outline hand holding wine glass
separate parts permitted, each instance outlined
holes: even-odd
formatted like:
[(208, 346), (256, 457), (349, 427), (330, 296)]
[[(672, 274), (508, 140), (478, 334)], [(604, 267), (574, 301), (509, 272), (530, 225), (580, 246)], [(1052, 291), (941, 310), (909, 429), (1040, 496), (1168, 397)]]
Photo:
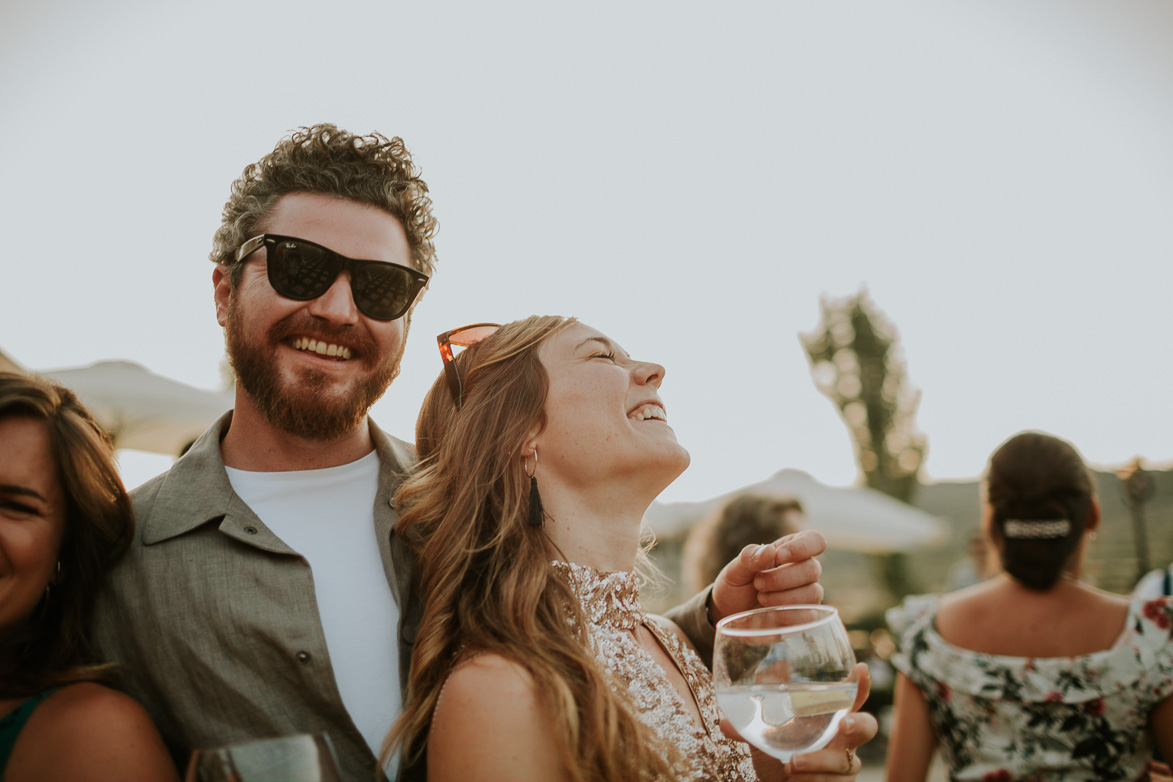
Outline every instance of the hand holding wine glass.
[(859, 682), (853, 670), (856, 660), (845, 629), (834, 607), (810, 605), (759, 609), (727, 617), (717, 624), (713, 672), (718, 701), (735, 729), (752, 745), (786, 763), (796, 754), (814, 751), (826, 746), (836, 734), (840, 721), (854, 706)]

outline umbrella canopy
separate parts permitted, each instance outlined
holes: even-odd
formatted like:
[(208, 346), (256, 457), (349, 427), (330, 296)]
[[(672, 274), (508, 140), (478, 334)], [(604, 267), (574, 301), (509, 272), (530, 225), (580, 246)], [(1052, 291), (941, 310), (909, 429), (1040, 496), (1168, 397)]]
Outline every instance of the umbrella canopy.
[(176, 456), (222, 414), (234, 406), (234, 394), (230, 391), (207, 391), (155, 374), (139, 364), (127, 361), (102, 361), (88, 366), (50, 371), (40, 373), (74, 390), (99, 423), (111, 435), (116, 447), (146, 451)]
[(911, 550), (938, 544), (946, 538), (946, 529), (940, 520), (908, 504), (867, 487), (832, 487), (821, 483), (805, 472), (787, 469), (762, 482), (709, 501), (697, 503), (654, 504), (647, 514), (648, 523), (659, 534), (669, 535), (681, 533), (706, 514), (716, 512), (734, 496), (745, 494), (798, 498), (805, 511), (804, 528), (819, 531), (826, 539), (830, 548), (872, 553), (887, 553)]
[(1, 351), (0, 352), (0, 371), (15, 372), (24, 372), (23, 368), (19, 366), (16, 362)]

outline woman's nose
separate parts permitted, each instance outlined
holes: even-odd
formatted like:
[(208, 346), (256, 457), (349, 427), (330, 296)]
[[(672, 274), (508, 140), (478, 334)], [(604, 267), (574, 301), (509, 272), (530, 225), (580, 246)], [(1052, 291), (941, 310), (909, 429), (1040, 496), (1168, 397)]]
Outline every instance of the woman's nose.
[(637, 362), (635, 373), (636, 382), (642, 385), (653, 385), (657, 387), (662, 383), (666, 371), (663, 366), (652, 362)]

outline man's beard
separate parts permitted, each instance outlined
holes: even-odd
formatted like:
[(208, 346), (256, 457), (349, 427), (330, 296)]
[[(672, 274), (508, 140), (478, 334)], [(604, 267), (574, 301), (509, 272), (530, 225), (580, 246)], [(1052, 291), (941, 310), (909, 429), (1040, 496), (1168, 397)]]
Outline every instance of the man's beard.
[(402, 350), (378, 364), (375, 369), (362, 376), (343, 394), (323, 394), (335, 381), (329, 373), (299, 367), (296, 381), (284, 382), (275, 361), (277, 348), (283, 338), (296, 334), (348, 346), (354, 356), (350, 361), (371, 361), (378, 355), (378, 346), (369, 336), (350, 329), (329, 328), (300, 312), (276, 323), (261, 344), (250, 342), (244, 334), (243, 317), (235, 294), (230, 300), (226, 329), (226, 349), (238, 382), (249, 395), (265, 419), (276, 428), (293, 435), (314, 441), (331, 441), (351, 432), (362, 423), (371, 406), (380, 398), (399, 372)]

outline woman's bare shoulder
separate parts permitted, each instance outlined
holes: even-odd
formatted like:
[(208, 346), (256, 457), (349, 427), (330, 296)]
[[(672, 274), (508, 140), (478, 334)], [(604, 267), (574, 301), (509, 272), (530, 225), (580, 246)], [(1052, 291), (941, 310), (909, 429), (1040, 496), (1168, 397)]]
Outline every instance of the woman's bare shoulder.
[[(125, 694), (92, 682), (67, 685), (51, 695), (32, 714), (14, 749), (5, 779), (14, 782), (20, 779), (127, 780), (176, 780), (177, 772), (151, 718), (139, 703)], [(58, 751), (63, 745), (70, 748), (68, 754)]]
[(563, 765), (555, 747), (551, 725), (534, 677), (526, 667), (515, 661), (494, 653), (479, 653), (463, 661), (452, 670), (440, 692), (428, 737), (428, 777), (433, 780), (457, 779), (487, 781), (558, 779), (564, 776)]
[(528, 692), (536, 694), (533, 677), (527, 668), (516, 661), (499, 654), (490, 652), (482, 652), (467, 656), (452, 670), (444, 687), (445, 695), (451, 690), (463, 690), (468, 689), (483, 692), (488, 688), (503, 694), (507, 692), (517, 695), (522, 695)]
[(1084, 655), (1110, 648), (1120, 636), (1128, 614), (1128, 598), (1072, 581), (1065, 581), (1044, 592), (1034, 592), (1007, 582), (982, 584), (942, 597), (936, 620), (937, 631), (947, 642), (968, 650), (990, 654), (1031, 657), (1064, 657)]
[(127, 725), (145, 724), (153, 725), (144, 708), (130, 696), (116, 690), (91, 682), (83, 682), (66, 686), (51, 695), (34, 713), (38, 723), (45, 723), (43, 730), (64, 731), (82, 734), (117, 730)]

